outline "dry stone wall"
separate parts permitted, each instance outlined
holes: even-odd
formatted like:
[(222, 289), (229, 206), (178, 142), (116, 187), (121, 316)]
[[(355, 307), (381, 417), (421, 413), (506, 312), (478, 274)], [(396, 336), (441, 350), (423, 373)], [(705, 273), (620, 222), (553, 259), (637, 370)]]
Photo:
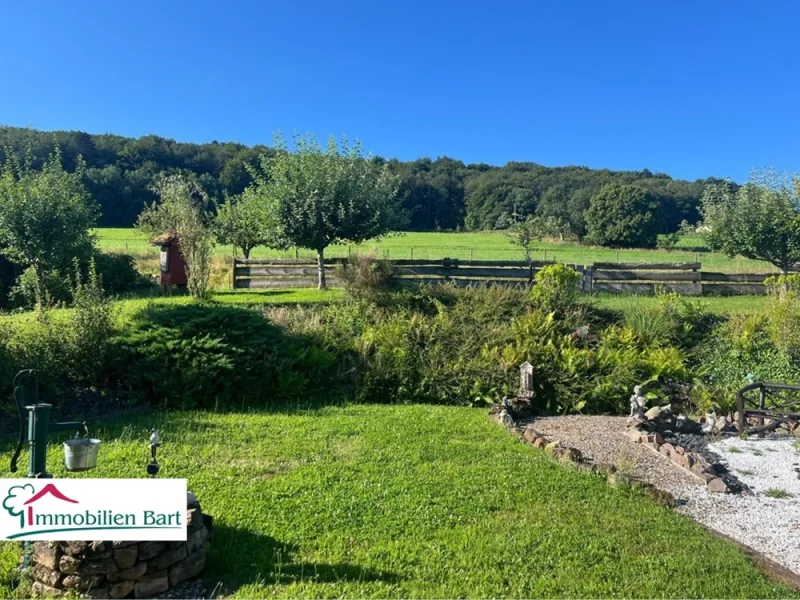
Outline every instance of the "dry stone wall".
[(32, 577), (32, 593), (37, 596), (54, 597), (77, 594), (90, 598), (153, 598), (188, 580), (199, 576), (205, 567), (207, 546), (213, 536), (213, 518), (203, 514), (199, 502), (191, 494), (187, 506), (187, 540), (170, 542), (154, 541), (132, 542), (117, 541), (71, 542), (36, 542), (32, 544), (30, 573)]

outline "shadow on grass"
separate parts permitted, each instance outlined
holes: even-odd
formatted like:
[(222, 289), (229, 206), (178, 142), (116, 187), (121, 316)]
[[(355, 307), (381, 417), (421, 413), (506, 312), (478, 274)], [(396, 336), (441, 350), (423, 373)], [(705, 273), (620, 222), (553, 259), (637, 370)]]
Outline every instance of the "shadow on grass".
[(303, 583), (373, 582), (396, 583), (401, 578), (395, 573), (374, 570), (347, 563), (334, 563), (296, 562), (294, 556), (299, 550), (298, 546), (276, 540), (270, 536), (257, 533), (249, 530), (215, 524), (214, 540), (211, 544), (205, 579), (209, 587), (217, 587), (226, 596), (238, 588), (248, 585), (287, 585)]

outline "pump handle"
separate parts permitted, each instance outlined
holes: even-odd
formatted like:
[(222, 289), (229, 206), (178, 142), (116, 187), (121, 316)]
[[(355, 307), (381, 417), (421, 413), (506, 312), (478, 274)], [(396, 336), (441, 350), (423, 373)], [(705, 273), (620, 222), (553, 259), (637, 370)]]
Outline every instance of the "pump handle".
[[(18, 469), (17, 462), (26, 438), (26, 414), (25, 405), (23, 401), (25, 397), (25, 389), (22, 384), (18, 384), (18, 380), (22, 377), (27, 376), (31, 376), (36, 377), (36, 371), (32, 369), (28, 369), (19, 372), (15, 377), (13, 381), (14, 390), (13, 395), (17, 405), (19, 417), (20, 431), (17, 445), (11, 460), (10, 469), (12, 473), (16, 473)], [(38, 382), (35, 378), (35, 391), (38, 398)]]

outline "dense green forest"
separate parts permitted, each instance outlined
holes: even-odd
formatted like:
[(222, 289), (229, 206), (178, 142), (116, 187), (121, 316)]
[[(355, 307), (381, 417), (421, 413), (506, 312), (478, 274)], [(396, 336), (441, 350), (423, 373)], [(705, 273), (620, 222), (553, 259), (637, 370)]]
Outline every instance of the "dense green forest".
[[(388, 163), (401, 179), (398, 201), (407, 217), (407, 230), (502, 229), (508, 227), (514, 217), (535, 214), (551, 218), (563, 234), (581, 238), (587, 233), (584, 215), (591, 199), (605, 183), (631, 184), (647, 190), (660, 206), (659, 227), (664, 232), (676, 230), (683, 219), (693, 223), (699, 219), (698, 209), (704, 186), (715, 179), (687, 181), (648, 171), (614, 171), (576, 166), (549, 167), (527, 162), (512, 162), (500, 167), (483, 164), (467, 164), (445, 156), (434, 160), (426, 158), (406, 162), (377, 158), (371, 159), (380, 164)], [(8, 151), (22, 155), (27, 153), (36, 168), (43, 163), (56, 145), (60, 148), (65, 168), (73, 171), (80, 155), (86, 163), (86, 187), (101, 208), (100, 226), (132, 226), (145, 204), (156, 200), (152, 185), (159, 172), (181, 172), (198, 181), (213, 199), (240, 193), (252, 182), (247, 165), (255, 165), (260, 153), (272, 151), (266, 146), (250, 147), (233, 142), (183, 143), (153, 135), (136, 139), (109, 134), (93, 135), (82, 132), (44, 132), (24, 128), (0, 127), (0, 162)]]

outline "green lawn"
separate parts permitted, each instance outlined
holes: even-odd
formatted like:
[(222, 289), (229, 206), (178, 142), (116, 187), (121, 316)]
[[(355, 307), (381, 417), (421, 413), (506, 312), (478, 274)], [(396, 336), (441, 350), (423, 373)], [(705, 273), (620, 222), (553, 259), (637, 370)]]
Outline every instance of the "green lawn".
[[(210, 587), (220, 583), (236, 597), (637, 597), (787, 597), (795, 592), (768, 581), (735, 546), (713, 537), (689, 519), (654, 503), (636, 490), (610, 487), (600, 478), (562, 467), (545, 453), (523, 444), (487, 419), (485, 410), (428, 406), (371, 405), (299, 410), (289, 409), (257, 414), (155, 413), (109, 423), (95, 431), (104, 441), (97, 470), (71, 477), (143, 477), (147, 456), (147, 431), (155, 425), (161, 432), (162, 477), (185, 477), (215, 521), (216, 539), (211, 548), (206, 578)], [(0, 592), (8, 597), (18, 548), (8, 543), (0, 551)], [(54, 435), (49, 465), (56, 477), (65, 477)], [(8, 462), (9, 439), (2, 460)]]
[[(455, 233), (417, 232), (387, 237), (377, 242), (366, 242), (361, 245), (344, 245), (331, 247), (326, 252), (328, 257), (346, 256), (350, 253), (374, 251), (378, 256), (394, 259), (409, 258), (429, 259), (450, 258), (485, 260), (522, 260), (524, 256), (521, 249), (514, 246), (503, 232), (471, 232)], [(677, 262), (700, 261), (706, 270), (734, 272), (762, 272), (776, 270), (766, 263), (739, 258), (731, 260), (721, 254), (705, 251), (694, 252), (693, 248), (702, 248), (702, 237), (692, 237), (682, 240), (683, 247), (669, 252), (658, 250), (617, 250), (599, 247), (579, 245), (573, 242), (538, 242), (534, 258), (553, 260), (575, 264), (589, 264), (595, 262)], [(148, 245), (147, 239), (133, 229), (102, 228), (95, 230), (100, 247), (106, 251), (125, 252), (140, 256), (157, 256), (157, 249)], [(295, 257), (295, 251), (281, 252), (261, 247), (254, 250), (251, 257)], [(229, 257), (233, 254), (230, 246), (219, 246), (216, 251), (219, 256)], [(301, 257), (313, 258), (313, 252), (301, 249), (296, 254)]]
[[(770, 299), (768, 296), (705, 296), (701, 298), (691, 298), (699, 303), (706, 311), (718, 314), (728, 314), (746, 312), (756, 312), (765, 310)], [(658, 298), (651, 296), (635, 296), (616, 294), (597, 294), (592, 300), (598, 307), (613, 309), (620, 309), (633, 301), (646, 305), (658, 303)]]

